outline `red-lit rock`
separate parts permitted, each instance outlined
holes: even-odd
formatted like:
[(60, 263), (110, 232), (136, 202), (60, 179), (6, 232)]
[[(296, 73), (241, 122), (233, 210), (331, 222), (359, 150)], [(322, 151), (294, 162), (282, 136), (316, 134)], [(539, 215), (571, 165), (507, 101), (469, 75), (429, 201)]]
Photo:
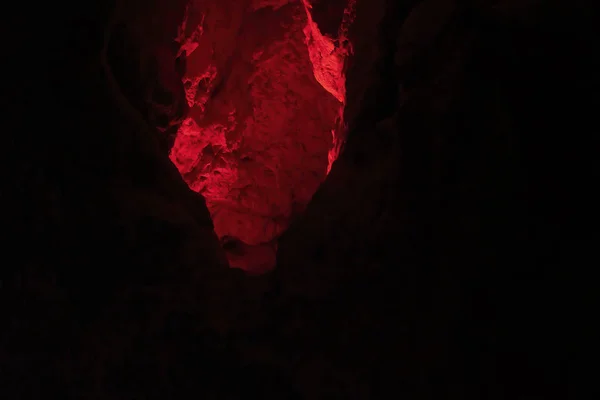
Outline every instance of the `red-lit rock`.
[[(345, 95), (344, 60), (350, 48), (323, 34), (311, 17), (309, 3), (289, 3), (285, 1), (254, 1), (251, 8), (240, 7), (238, 2), (220, 0), (208, 2), (192, 1), (189, 6), (178, 39), (187, 60), (187, 71), (183, 79), (190, 112), (177, 134), (170, 156), (190, 187), (205, 196), (218, 237), (234, 237), (247, 247), (270, 244), (287, 228), (293, 215), (304, 208), (325, 177), (339, 147), (333, 145), (336, 130), (340, 129)], [(251, 269), (251, 265), (234, 261), (230, 258), (231, 265)]]

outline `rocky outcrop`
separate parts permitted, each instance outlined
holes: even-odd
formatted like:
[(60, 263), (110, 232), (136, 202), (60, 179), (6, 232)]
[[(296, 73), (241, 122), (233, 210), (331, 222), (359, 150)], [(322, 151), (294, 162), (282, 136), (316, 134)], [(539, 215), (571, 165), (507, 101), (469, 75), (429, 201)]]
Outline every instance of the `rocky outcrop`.
[[(79, 8), (41, 2), (33, 13), (30, 4), (18, 4), (1, 26), (13, 34), (1, 36), (5, 53), (3, 104), (6, 113), (2, 227), (6, 232), (0, 281), (0, 397), (9, 398), (301, 398), (518, 399), (577, 398), (583, 386), (586, 349), (591, 299), (590, 281), (578, 266), (596, 265), (597, 176), (594, 105), (589, 100), (598, 89), (594, 15), (589, 1), (575, 1), (571, 7), (557, 1), (356, 1), (356, 18), (346, 34), (352, 46), (345, 69), (344, 147), (325, 179), (328, 147), (322, 150), (322, 183), (278, 240), (276, 270), (257, 277), (229, 267), (224, 249), (232, 256), (251, 252), (262, 266), (272, 263), (273, 245), (250, 247), (233, 236), (220, 241), (204, 198), (192, 190), (168, 157), (170, 135), (188, 106), (201, 127), (207, 112), (215, 122), (223, 116), (207, 104), (201, 113), (186, 101), (182, 52), (194, 32), (178, 31), (186, 11), (184, 3), (128, 0), (115, 13), (114, 2), (91, 2)], [(253, 46), (237, 48), (225, 31), (234, 26), (245, 32), (241, 9), (230, 8), (230, 25), (207, 19), (206, 36), (222, 34), (230, 41), (214, 64), (223, 77), (248, 78), (244, 69), (223, 73), (232, 56), (252, 65)], [(247, 32), (261, 32), (270, 17), (290, 15), (290, 26), (307, 15), (291, 12), (300, 2), (247, 2), (245, 12), (257, 17)], [(340, 4), (313, 1), (312, 16), (324, 38), (334, 40)], [(227, 104), (231, 95), (255, 119), (254, 108), (242, 102), (252, 100), (242, 85), (225, 79), (208, 91), (216, 103)], [(301, 75), (338, 105), (339, 101), (318, 84), (307, 50)], [(266, 61), (252, 72), (274, 73)], [(161, 92), (169, 92), (172, 100), (161, 109)], [(257, 37), (247, 33), (237, 40), (256, 44)], [(170, 124), (157, 123), (162, 111)], [(107, 46), (107, 26), (115, 47)], [(277, 30), (279, 39), (293, 31)]]
[[(233, 238), (243, 246), (245, 256), (228, 254), (231, 266), (251, 271), (265, 268), (265, 259), (274, 260), (276, 240), (308, 202), (326, 175), (333, 136), (341, 127), (341, 113), (344, 101), (343, 59), (335, 60), (336, 69), (322, 73), (331, 63), (326, 57), (338, 57), (332, 41), (323, 38), (304, 4), (297, 2), (254, 2), (250, 8), (237, 2), (190, 2), (180, 30), (181, 55), (186, 59), (187, 73), (183, 76), (190, 112), (178, 134), (171, 152), (171, 158), (191, 188), (205, 196), (219, 238)], [(255, 258), (259, 248), (271, 248), (272, 256)], [(326, 55), (322, 53), (320, 45), (331, 45)], [(272, 261), (268, 269), (275, 267)], [(338, 10), (341, 18), (344, 11)], [(310, 49), (318, 49), (318, 54)]]
[[(581, 309), (585, 303), (556, 294), (579, 281), (568, 271), (579, 256), (570, 253), (580, 238), (596, 236), (587, 228), (569, 228), (573, 221), (599, 216), (588, 208), (564, 219), (565, 204), (576, 204), (593, 195), (580, 179), (599, 175), (597, 167), (583, 169), (580, 150), (560, 150), (566, 138), (548, 138), (553, 125), (574, 133), (579, 144), (596, 142), (583, 129), (584, 120), (593, 125), (580, 91), (585, 87), (588, 95), (598, 88), (597, 76), (586, 66), (581, 50), (591, 51), (590, 20), (574, 11), (568, 15), (581, 26), (556, 25), (561, 8), (554, 4), (502, 2), (495, 4), (433, 0), (412, 2), (368, 2), (369, 11), (357, 5), (357, 20), (349, 35), (356, 51), (347, 73), (348, 102), (344, 116), (349, 126), (346, 148), (302, 215), (279, 240), (278, 266), (273, 275), (278, 294), (274, 302), (278, 315), (285, 315), (280, 333), (294, 349), (295, 364), (307, 398), (316, 396), (328, 382), (345, 382), (337, 387), (342, 397), (379, 398), (395, 393), (404, 398), (511, 398), (565, 396), (574, 389), (566, 383), (565, 364), (573, 368), (576, 349), (567, 343), (564, 331), (550, 333), (558, 320), (574, 320), (558, 310)], [(565, 65), (578, 76), (561, 74), (559, 65)], [(364, 35), (365, 27), (378, 34)], [(320, 348), (309, 354), (305, 348)], [(325, 338), (322, 332), (336, 332)]]

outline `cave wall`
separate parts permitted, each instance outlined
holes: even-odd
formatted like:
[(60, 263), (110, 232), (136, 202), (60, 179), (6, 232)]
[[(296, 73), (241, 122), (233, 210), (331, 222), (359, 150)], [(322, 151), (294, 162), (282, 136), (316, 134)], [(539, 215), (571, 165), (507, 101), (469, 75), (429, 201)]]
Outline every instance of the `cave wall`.
[[(216, 365), (227, 357), (227, 350), (220, 351), (221, 332), (246, 319), (237, 315), (240, 303), (252, 308), (252, 301), (238, 303), (223, 293), (242, 294), (247, 283), (239, 271), (230, 271), (203, 198), (189, 189), (168, 157), (158, 132), (140, 107), (146, 97), (127, 98), (119, 81), (105, 67), (102, 56), (106, 29), (116, 14), (110, 3), (91, 3), (87, 9), (39, 9), (40, 15), (16, 8), (30, 24), (26, 31), (8, 21), (3, 25), (21, 33), (22, 44), (16, 42), (12, 33), (1, 39), (11, 57), (6, 64), (8, 76), (12, 76), (3, 95), (13, 139), (8, 141), (3, 196), (8, 211), (3, 214), (2, 224), (9, 234), (4, 244), (1, 283), (0, 393), (3, 398), (112, 398), (184, 396), (193, 386), (209, 393), (223, 383), (205, 374), (211, 370), (219, 376), (227, 375)], [(192, 385), (174, 383), (185, 375), (204, 377)], [(155, 57), (150, 52), (149, 58), (132, 57), (131, 62), (151, 63)], [(127, 25), (150, 23), (138, 17), (125, 19)], [(52, 11), (59, 12), (55, 19), (44, 18)], [(22, 43), (38, 43), (34, 51)], [(154, 18), (163, 13), (160, 8), (153, 10)], [(146, 386), (151, 380), (157, 383), (153, 389)], [(200, 381), (214, 382), (210, 388)], [(141, 77), (133, 72), (132, 81)], [(176, 34), (177, 22), (171, 27)]]
[[(567, 338), (584, 331), (576, 320), (585, 307), (583, 298), (567, 295), (580, 280), (578, 264), (593, 253), (595, 213), (587, 201), (596, 198), (585, 181), (599, 175), (597, 166), (579, 145), (596, 148), (597, 142), (584, 126), (598, 126), (585, 99), (598, 89), (598, 78), (583, 51), (592, 50), (591, 17), (571, 8), (559, 24), (559, 2), (464, 2), (433, 0), (417, 2), (382, 2), (380, 10), (369, 1), (369, 11), (357, 10), (356, 30), (365, 16), (377, 21), (370, 42), (350, 34), (357, 58), (348, 68), (346, 118), (349, 128), (346, 147), (302, 217), (281, 237), (274, 279), (277, 290), (275, 310), (289, 310), (281, 334), (301, 350), (323, 342), (321, 331), (339, 332), (314, 357), (297, 351), (298, 362), (315, 388), (353, 376), (352, 394), (361, 390), (361, 378), (374, 384), (367, 398), (393, 392), (411, 398), (553, 397), (577, 392), (576, 345)], [(571, 144), (561, 132), (569, 132), (579, 144)], [(399, 375), (411, 384), (397, 385)]]
[[(170, 157), (192, 190), (202, 194), (210, 211), (217, 235), (222, 239), (231, 266), (251, 272), (263, 272), (273, 268), (278, 237), (302, 211), (325, 176), (338, 153), (338, 139), (343, 133), (342, 115), (345, 101), (344, 61), (348, 54), (343, 32), (352, 21), (345, 17), (349, 2), (342, 0), (325, 7), (317, 1), (314, 10), (309, 2), (258, 2), (197, 1), (189, 3), (179, 29), (180, 57), (185, 60), (186, 71), (183, 77), (189, 111), (175, 138)], [(334, 30), (331, 34), (323, 34), (312, 17), (313, 12), (325, 29)]]
[[(93, 2), (80, 9), (42, 3), (33, 14), (27, 5), (19, 5), (3, 24), (2, 47), (7, 52), (3, 98), (7, 150), (3, 159), (2, 225), (6, 231), (0, 286), (0, 393), (3, 398), (159, 398), (199, 396), (225, 399), (255, 396), (270, 398), (466, 398), (577, 398), (588, 373), (574, 357), (587, 348), (592, 299), (591, 282), (579, 267), (596, 264), (597, 195), (593, 184), (598, 177), (595, 107), (589, 100), (598, 89), (594, 14), (589, 2), (577, 1), (568, 7), (557, 1), (357, 1), (356, 18), (348, 34), (354, 50), (347, 67), (345, 122), (348, 126), (346, 147), (303, 213), (280, 239), (277, 270), (259, 278), (229, 268), (203, 198), (189, 188), (167, 156), (169, 144), (155, 127), (143, 81), (108, 75), (101, 58), (106, 28), (114, 15), (114, 2)], [(135, 49), (146, 47), (150, 55), (132, 60), (160, 64), (172, 83), (176, 82), (178, 50), (166, 36), (157, 35), (157, 48), (125, 30)], [(173, 3), (157, 1), (138, 19), (139, 2), (129, 1), (119, 15), (132, 32), (151, 32)], [(175, 34), (179, 22), (164, 27)], [(180, 7), (174, 22), (186, 11)]]
[(277, 8), (263, 7), (249, 11), (241, 6), (239, 14), (232, 14), (230, 25), (223, 25), (226, 35), (212, 26), (225, 19), (229, 9), (238, 9), (236, 5), (216, 1), (213, 9), (200, 2), (193, 12), (202, 13), (201, 24), (194, 31), (202, 28), (203, 32), (196, 40), (195, 49), (187, 55), (186, 85), (191, 108), (189, 115), (175, 142), (171, 157), (192, 189), (202, 194), (207, 200), (219, 237), (232, 236), (249, 245), (273, 242), (286, 227), (293, 213), (299, 212), (325, 177), (328, 151), (331, 146), (331, 130), (335, 127), (336, 101), (328, 95), (314, 78), (303, 31), (307, 19), (300, 4), (288, 4)]
[(141, 114), (151, 127), (157, 129), (159, 142), (164, 152), (168, 153), (172, 146), (177, 132), (189, 111), (181, 81), (185, 72), (185, 59), (179, 55), (178, 26), (185, 16), (188, 1), (180, 0), (166, 7), (160, 1), (140, 2), (136, 1), (117, 3), (105, 31), (107, 45), (106, 52), (107, 64), (124, 95)]

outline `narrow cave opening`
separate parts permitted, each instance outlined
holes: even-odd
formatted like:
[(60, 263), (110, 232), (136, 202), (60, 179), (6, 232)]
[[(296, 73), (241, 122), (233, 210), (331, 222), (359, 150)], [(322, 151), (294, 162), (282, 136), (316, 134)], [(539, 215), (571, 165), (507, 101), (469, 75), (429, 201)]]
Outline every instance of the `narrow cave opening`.
[[(297, 215), (302, 212), (326, 177), (341, 148), (345, 99), (345, 61), (351, 50), (346, 31), (352, 22), (354, 0), (340, 0), (335, 2), (272, 0), (245, 2), (220, 0), (216, 1), (193, 1), (188, 4), (178, 35), (178, 59), (186, 63), (182, 78), (189, 110), (173, 138), (169, 156), (191, 189), (203, 195), (231, 267), (243, 269), (250, 273), (261, 273), (272, 269), (276, 262), (277, 240)], [(315, 21), (314, 10), (318, 11), (320, 22)]]

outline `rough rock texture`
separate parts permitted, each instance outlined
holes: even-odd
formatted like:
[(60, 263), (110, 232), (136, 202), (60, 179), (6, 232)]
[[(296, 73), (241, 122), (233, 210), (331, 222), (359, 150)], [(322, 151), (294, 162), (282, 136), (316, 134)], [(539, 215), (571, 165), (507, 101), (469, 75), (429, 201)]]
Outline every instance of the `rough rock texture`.
[[(185, 13), (184, 3), (126, 0), (115, 13), (115, 2), (93, 2), (68, 7), (62, 3), (17, 4), (3, 16), (2, 48), (5, 53), (2, 101), (5, 152), (1, 196), (4, 237), (0, 281), (0, 397), (4, 399), (71, 398), (75, 399), (190, 398), (532, 399), (585, 398), (594, 333), (592, 281), (583, 270), (598, 264), (598, 149), (595, 95), (598, 91), (597, 17), (592, 1), (390, 0), (356, 1), (356, 18), (347, 35), (354, 51), (348, 60), (344, 123), (348, 125), (345, 148), (306, 208), (280, 238), (275, 271), (257, 278), (229, 268), (203, 197), (190, 189), (168, 157), (170, 131), (161, 132), (154, 93), (171, 92), (166, 120), (180, 121), (184, 97), (179, 42), (170, 47)], [(130, 46), (131, 60), (110, 52), (105, 33), (111, 25), (118, 43)], [(332, 34), (324, 15), (312, 14), (323, 35)]]
[[(32, 43), (44, 31), (49, 43), (37, 47), (35, 64), (31, 64), (30, 49), (7, 44), (6, 48), (16, 64), (7, 63), (9, 76), (15, 77), (5, 92), (16, 134), (9, 140), (7, 176), (2, 194), (7, 208), (2, 224), (8, 232), (1, 278), (0, 390), (3, 398), (120, 398), (185, 396), (191, 385), (177, 382), (187, 374), (198, 376), (197, 388), (212, 380), (212, 387), (206, 386), (207, 394), (221, 383), (206, 374), (206, 370), (219, 374), (217, 365), (228, 350), (219, 350), (222, 332), (245, 320), (236, 312), (253, 307), (250, 300), (242, 308), (224, 293), (241, 295), (248, 281), (240, 272), (229, 270), (203, 198), (188, 189), (160, 143), (160, 136), (136, 106), (143, 103), (144, 97), (128, 99), (107, 66), (105, 31), (118, 14), (99, 3), (87, 10), (67, 10), (52, 21), (29, 19), (34, 30), (23, 33), (23, 41)], [(131, 56), (132, 65), (141, 64), (149, 58)], [(151, 390), (145, 383), (156, 382)], [(180, 372), (170, 372), (176, 364)]]
[[(573, 331), (586, 335), (579, 321), (585, 297), (571, 297), (578, 263), (591, 255), (599, 237), (594, 228), (599, 216), (591, 205), (599, 199), (585, 181), (599, 178), (598, 164), (588, 150), (599, 143), (590, 133), (598, 127), (586, 98), (598, 90), (598, 77), (584, 52), (592, 49), (591, 17), (550, 4), (509, 2), (466, 4), (450, 0), (428, 0), (420, 2), (388, 2), (385, 14), (368, 2), (369, 12), (358, 7), (357, 15), (375, 19), (381, 28), (378, 44), (362, 51), (360, 37), (350, 35), (358, 58), (348, 71), (348, 101), (345, 118), (350, 127), (347, 147), (303, 214), (281, 238), (275, 275), (280, 313), (287, 319), (280, 332), (296, 350), (297, 363), (313, 386), (306, 396), (316, 396), (329, 381), (345, 381), (342, 397), (385, 398), (387, 393), (401, 393), (400, 398), (541, 398), (574, 396), (580, 392), (576, 345), (568, 339)], [(366, 19), (357, 19), (354, 35), (364, 35), (360, 23)], [(561, 13), (579, 26), (557, 22)], [(321, 332), (339, 332), (328, 343)], [(309, 356), (304, 349), (318, 346), (319, 351)], [(576, 138), (573, 143), (559, 132), (568, 132)], [(401, 17), (401, 26), (389, 21)]]
[[(230, 265), (256, 272), (274, 268), (276, 241), (296, 215), (301, 212), (326, 176), (330, 151), (335, 151), (332, 141), (341, 126), (341, 115), (345, 98), (343, 65), (345, 55), (334, 49), (333, 40), (324, 38), (314, 22), (307, 2), (252, 2), (251, 7), (241, 1), (190, 1), (177, 38), (187, 67), (183, 80), (190, 111), (176, 137), (170, 156), (190, 187), (204, 196), (214, 222), (217, 235), (228, 243), (236, 243), (237, 257), (228, 250)], [(270, 247), (272, 256), (256, 258), (257, 252), (247, 246), (258, 246), (266, 251)], [(338, 13), (338, 26), (342, 25), (345, 1), (338, 1), (342, 8), (333, 11)]]

